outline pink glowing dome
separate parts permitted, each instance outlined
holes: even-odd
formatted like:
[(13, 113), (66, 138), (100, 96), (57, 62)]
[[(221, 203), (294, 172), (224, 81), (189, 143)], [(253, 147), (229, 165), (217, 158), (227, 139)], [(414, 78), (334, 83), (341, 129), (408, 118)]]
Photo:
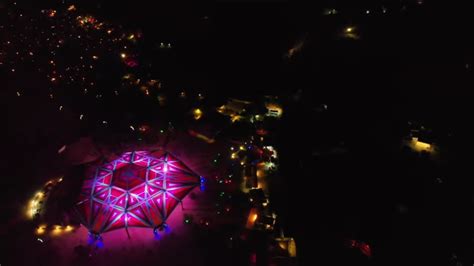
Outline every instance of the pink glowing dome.
[(200, 184), (200, 177), (194, 173), (184, 164), (169, 153), (162, 151), (151, 153), (142, 151), (124, 153), (120, 158), (102, 165), (96, 169), (94, 173), (86, 178), (83, 185), (79, 200), (76, 206), (83, 225), (87, 227), (90, 232), (97, 234), (117, 229), (131, 227), (147, 227), (156, 228), (163, 225), (174, 209), (190, 191)]

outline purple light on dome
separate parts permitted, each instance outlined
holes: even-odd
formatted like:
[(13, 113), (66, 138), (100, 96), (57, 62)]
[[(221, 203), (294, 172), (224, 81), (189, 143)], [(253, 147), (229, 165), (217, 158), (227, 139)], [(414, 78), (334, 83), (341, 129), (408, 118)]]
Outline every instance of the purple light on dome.
[[(90, 176), (86, 177), (76, 208), (81, 219), (81, 223), (92, 232), (101, 233), (126, 227), (154, 227), (165, 222), (173, 210), (186, 195), (194, 188), (200, 184), (199, 176), (195, 174), (185, 165), (172, 155), (163, 151), (153, 152), (127, 152), (114, 161), (97, 167)], [(171, 190), (166, 190), (168, 185)]]

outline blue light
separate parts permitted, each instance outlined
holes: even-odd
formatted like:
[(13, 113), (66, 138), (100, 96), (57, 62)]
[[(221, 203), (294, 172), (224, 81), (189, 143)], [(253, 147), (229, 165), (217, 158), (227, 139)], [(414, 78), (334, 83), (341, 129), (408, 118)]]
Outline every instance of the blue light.
[(206, 182), (205, 178), (201, 176), (200, 179), (200, 189), (201, 191), (205, 191), (205, 182)]
[(159, 234), (157, 229), (154, 229), (153, 233), (154, 235), (154, 239), (156, 240), (160, 240), (161, 238), (160, 234)]
[(99, 248), (103, 248), (104, 246), (104, 244), (102, 238), (100, 237), (96, 243), (96, 247)]
[(87, 244), (89, 245), (93, 245), (96, 239), (95, 240), (95, 235), (90, 232), (88, 234)]

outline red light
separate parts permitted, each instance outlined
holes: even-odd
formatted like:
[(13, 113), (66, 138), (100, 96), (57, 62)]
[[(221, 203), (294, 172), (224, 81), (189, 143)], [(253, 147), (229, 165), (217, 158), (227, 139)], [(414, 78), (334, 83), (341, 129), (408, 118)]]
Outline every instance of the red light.
[(363, 254), (367, 256), (367, 257), (371, 257), (372, 253), (371, 255), (371, 249), (369, 245), (364, 243), (361, 243), (359, 246), (359, 248)]

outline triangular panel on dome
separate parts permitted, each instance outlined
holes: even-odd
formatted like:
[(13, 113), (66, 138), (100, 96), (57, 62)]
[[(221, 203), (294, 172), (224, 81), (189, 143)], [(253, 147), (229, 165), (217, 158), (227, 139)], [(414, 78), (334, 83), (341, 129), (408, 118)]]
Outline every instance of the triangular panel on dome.
[(101, 181), (102, 183), (110, 185), (112, 181), (112, 177), (113, 177), (112, 173), (109, 174), (104, 176), (103, 177)]
[[(94, 215), (93, 213), (93, 218), (91, 226), (93, 232), (101, 232), (105, 227), (108, 222), (109, 217), (111, 213), (111, 209), (107, 206), (102, 204), (98, 204), (94, 201), (93, 209)], [(97, 208), (95, 207), (100, 206)]]
[(159, 192), (163, 189), (160, 187), (156, 187), (152, 185), (148, 185), (147, 187), (148, 193), (151, 196), (156, 195), (154, 194), (161, 193)]
[(104, 228), (104, 232), (122, 228), (125, 226), (125, 222), (123, 213), (120, 213), (116, 215), (115, 216), (114, 213), (110, 216), (109, 221), (108, 225)]
[(109, 195), (109, 189), (105, 189), (101, 191), (100, 192), (95, 194), (94, 197), (97, 199), (99, 199), (103, 201), (107, 200)]
[(147, 176), (147, 180), (150, 180), (155, 179), (161, 177), (161, 172), (157, 170), (154, 170), (151, 166), (149, 169), (148, 167)]
[(119, 159), (114, 162), (115, 166), (115, 170), (117, 170), (129, 164), (129, 162), (124, 160), (123, 161), (121, 157), (120, 159)]
[(164, 168), (165, 168), (165, 164), (164, 162), (160, 162), (156, 164), (155, 164), (149, 168), (151, 172), (153, 172), (159, 175), (161, 175), (165, 173)]
[(138, 195), (134, 194), (129, 194), (128, 197), (128, 204), (129, 206), (133, 206), (139, 203), (140, 201), (140, 197), (139, 199)]
[(130, 195), (135, 197), (140, 200), (144, 198), (145, 196), (145, 189), (146, 185), (144, 184), (141, 185), (136, 187), (131, 190), (130, 191)]
[(176, 168), (176, 171), (184, 171), (188, 173), (193, 173), (193, 171), (185, 164), (180, 160), (179, 160), (175, 157), (172, 155), (168, 153), (167, 155), (167, 159), (169, 162), (170, 160), (173, 167)]
[(146, 154), (142, 154), (142, 153), (135, 152), (133, 155), (132, 162), (133, 160), (133, 164), (141, 166), (148, 166), (149, 159), (147, 155), (146, 157)]
[(148, 207), (151, 213), (157, 212), (156, 213), (160, 214), (160, 216), (163, 216), (163, 209), (164, 211), (163, 200), (162, 195), (159, 195), (159, 196), (152, 198), (147, 201)]
[(184, 198), (187, 194), (195, 188), (194, 186), (174, 186), (176, 187), (171, 187), (173, 188), (168, 187), (167, 192), (171, 194), (177, 198), (180, 199)]
[(120, 158), (124, 161), (130, 163), (132, 162), (132, 153), (126, 153)]
[(127, 196), (125, 193), (124, 195), (116, 199), (114, 203), (115, 206), (125, 209), (127, 202)]
[(145, 213), (148, 222), (153, 225), (158, 225), (162, 223), (163, 222), (163, 218), (160, 205), (161, 204), (157, 203), (155, 199), (150, 199), (140, 206), (140, 207), (144, 215)]
[(178, 204), (179, 203), (177, 200), (170, 196), (166, 193), (164, 193), (165, 205), (164, 203), (165, 211), (164, 213), (166, 218), (167, 218)]
[(138, 218), (144, 221), (148, 221), (147, 211), (146, 208), (145, 204), (140, 204), (142, 205), (139, 205), (134, 208), (129, 210), (129, 213), (131, 213), (137, 217)]
[(145, 221), (135, 216), (134, 214), (130, 213), (129, 213), (127, 218), (128, 218), (127, 222), (128, 226), (133, 227), (150, 227), (150, 224), (149, 224)]
[(160, 189), (164, 188), (163, 187), (163, 180), (161, 179), (155, 179), (153, 180), (148, 182), (149, 186), (150, 184), (149, 188)]
[(198, 176), (190, 174), (179, 172), (172, 172), (174, 173), (170, 173), (167, 175), (167, 179), (171, 181), (176, 183), (189, 184), (193, 184), (197, 185), (200, 183), (200, 179)]
[(107, 191), (108, 193), (109, 186), (98, 183), (97, 182), (94, 188), (94, 195), (97, 195)]
[(116, 187), (112, 187), (110, 191), (111, 192), (111, 196), (112, 196), (116, 198), (120, 197), (121, 196), (125, 193), (123, 190), (115, 188)]
[(136, 155), (147, 156), (149, 155), (149, 152), (147, 151), (136, 151), (134, 152)]
[(96, 176), (96, 178), (100, 178), (110, 174), (113, 172), (109, 170), (104, 168), (99, 168), (101, 169), (98, 169)]
[(114, 170), (114, 167), (115, 169), (114, 163), (109, 163), (102, 165), (102, 168), (112, 171)]

